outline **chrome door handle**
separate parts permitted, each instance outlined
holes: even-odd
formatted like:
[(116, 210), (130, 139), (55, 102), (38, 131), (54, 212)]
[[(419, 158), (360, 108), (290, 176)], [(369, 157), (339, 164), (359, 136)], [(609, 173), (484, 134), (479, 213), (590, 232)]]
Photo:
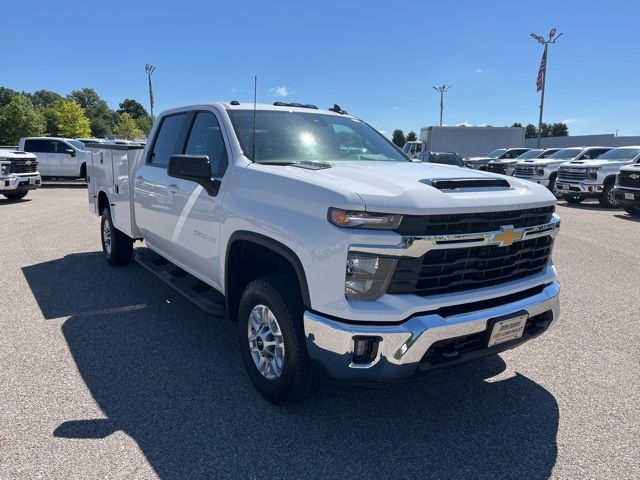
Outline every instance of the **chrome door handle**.
[(169, 192), (173, 194), (177, 194), (179, 191), (179, 187), (175, 184), (172, 184), (168, 185)]

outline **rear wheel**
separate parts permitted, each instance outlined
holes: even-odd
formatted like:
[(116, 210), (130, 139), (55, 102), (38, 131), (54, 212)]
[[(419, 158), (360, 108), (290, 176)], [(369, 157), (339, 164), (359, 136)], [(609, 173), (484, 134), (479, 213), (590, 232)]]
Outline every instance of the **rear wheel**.
[(11, 193), (4, 193), (3, 195), (8, 199), (12, 200), (16, 200), (24, 198), (27, 195), (28, 191), (21, 191), (23, 192)]
[(640, 207), (625, 206), (624, 209), (626, 212), (632, 216), (636, 217), (640, 217)]
[(108, 263), (114, 266), (119, 266), (127, 264), (131, 261), (133, 250), (133, 240), (122, 232), (116, 229), (113, 225), (109, 207), (107, 207), (102, 211), (101, 220), (101, 241), (104, 256)]
[(565, 201), (571, 204), (577, 204), (581, 203), (584, 199), (585, 198), (579, 195), (564, 195), (563, 197)]
[(614, 182), (609, 182), (611, 183), (606, 184), (602, 193), (599, 198), (599, 202), (602, 207), (609, 208), (616, 208), (620, 206), (619, 202), (615, 198), (613, 190), (614, 188)]
[(285, 405), (297, 402), (310, 394), (315, 384), (315, 377), (306, 348), (303, 324), (303, 314), (304, 310), (296, 284), (288, 276), (272, 276), (253, 281), (246, 287), (239, 304), (238, 315), (238, 335), (242, 358), (250, 378), (257, 390), (272, 403), (279, 405)]

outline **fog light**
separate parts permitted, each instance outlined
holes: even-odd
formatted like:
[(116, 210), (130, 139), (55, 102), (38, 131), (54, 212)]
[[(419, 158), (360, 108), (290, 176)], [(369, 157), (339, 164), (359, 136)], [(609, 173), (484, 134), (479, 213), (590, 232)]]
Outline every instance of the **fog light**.
[(354, 343), (354, 351), (352, 361), (353, 364), (360, 364), (360, 365), (373, 363), (377, 357), (380, 339), (380, 337), (374, 337), (359, 336), (353, 337)]

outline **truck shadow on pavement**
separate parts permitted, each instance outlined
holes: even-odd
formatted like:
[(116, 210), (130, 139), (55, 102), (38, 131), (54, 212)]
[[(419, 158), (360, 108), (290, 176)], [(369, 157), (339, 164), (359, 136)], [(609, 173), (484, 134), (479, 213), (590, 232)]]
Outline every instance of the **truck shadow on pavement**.
[(373, 390), (322, 388), (313, 398), (289, 408), (273, 407), (253, 389), (240, 360), (233, 323), (208, 317), (136, 265), (117, 269), (107, 266), (99, 252), (72, 255), (22, 269), (46, 319), (70, 316), (61, 328), (84, 382), (107, 418), (103, 419), (70, 418), (51, 433), (62, 439), (101, 439), (120, 429), (135, 440), (160, 479), (251, 478), (270, 476), (276, 478), (503, 478), (543, 479), (550, 476), (557, 457), (558, 406), (552, 394), (522, 374), (494, 382), (486, 381), (506, 368), (499, 356), (455, 369), (438, 371), (409, 383)]

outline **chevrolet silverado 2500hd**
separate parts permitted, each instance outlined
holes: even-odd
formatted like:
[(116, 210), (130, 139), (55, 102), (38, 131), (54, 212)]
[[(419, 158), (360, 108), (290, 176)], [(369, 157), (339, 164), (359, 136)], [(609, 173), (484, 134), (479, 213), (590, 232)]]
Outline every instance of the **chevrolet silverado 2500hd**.
[(20, 199), (26, 196), (29, 190), (39, 188), (41, 184), (41, 178), (37, 168), (38, 163), (35, 155), (21, 151), (0, 149), (0, 193), (9, 199), (15, 200)]
[(588, 197), (597, 197), (602, 207), (614, 208), (619, 206), (614, 194), (615, 180), (618, 172), (622, 166), (634, 163), (640, 158), (640, 146), (626, 146), (609, 150), (594, 159), (574, 160), (564, 163), (559, 166), (556, 188), (568, 202), (577, 203)]
[(640, 158), (635, 163), (621, 167), (617, 175), (615, 187), (613, 191), (615, 200), (621, 205), (626, 212), (633, 216), (640, 216)]
[(114, 266), (130, 262), (134, 240), (144, 239), (147, 248), (136, 249), (136, 260), (204, 310), (237, 322), (242, 357), (250, 378), (258, 390), (273, 403), (290, 403), (307, 395), (319, 374), (350, 382), (386, 382), (507, 350), (541, 334), (557, 321), (559, 287), (551, 255), (560, 220), (555, 214), (555, 197), (545, 188), (532, 182), (445, 165), (413, 162), (368, 124), (336, 107), (326, 111), (300, 104), (248, 105), (235, 102), (182, 107), (159, 115), (145, 148), (131, 145), (87, 144), (90, 209), (101, 217), (101, 237), (105, 259)]
[[(516, 163), (514, 177), (527, 179), (542, 185), (547, 186), (550, 191), (555, 192), (555, 185), (560, 164), (573, 160), (594, 159), (611, 149), (611, 147), (571, 147), (558, 150), (554, 153), (544, 158), (529, 159), (521, 160)], [(574, 198), (571, 195), (566, 201), (573, 202)], [(575, 204), (582, 200), (575, 200)]]

